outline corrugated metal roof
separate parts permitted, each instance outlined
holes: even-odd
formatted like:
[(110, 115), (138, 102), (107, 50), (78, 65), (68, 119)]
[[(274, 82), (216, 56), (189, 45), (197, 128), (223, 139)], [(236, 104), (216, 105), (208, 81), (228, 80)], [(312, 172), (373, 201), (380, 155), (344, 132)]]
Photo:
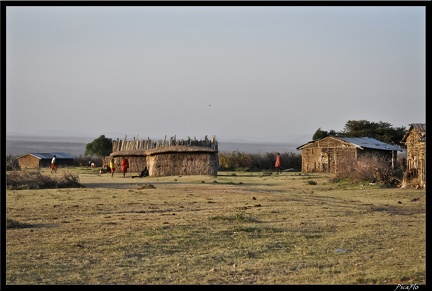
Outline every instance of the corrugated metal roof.
[[(406, 151), (403, 148), (396, 146), (391, 145), (380, 141), (373, 138), (365, 137), (348, 137), (330, 136), (332, 137), (350, 143), (359, 148), (364, 149), (364, 148), (380, 150), (399, 151), (404, 152), (402, 151)], [(297, 150), (301, 150), (304, 147), (309, 144), (315, 143), (317, 141), (311, 141), (307, 143), (298, 147), (297, 146)]]
[(30, 153), (30, 155), (32, 155), (40, 159), (52, 159), (53, 155), (56, 155), (56, 158), (59, 159), (74, 159), (74, 156), (71, 155), (66, 153)]
[(365, 137), (335, 137), (337, 138), (361, 148), (366, 148), (370, 149), (383, 150), (399, 151), (403, 151), (405, 150), (400, 147), (391, 145), (380, 141), (373, 138)]

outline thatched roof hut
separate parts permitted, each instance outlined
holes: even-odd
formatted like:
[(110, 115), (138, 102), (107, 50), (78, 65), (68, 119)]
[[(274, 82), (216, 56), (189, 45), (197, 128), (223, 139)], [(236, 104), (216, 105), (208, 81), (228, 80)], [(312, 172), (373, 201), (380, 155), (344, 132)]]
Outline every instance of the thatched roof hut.
[[(177, 141), (172, 138), (167, 143), (159, 142), (152, 143), (150, 140), (142, 141), (132, 141), (130, 145), (126, 142), (120, 142), (121, 146), (112, 146), (118, 151), (115, 151), (105, 158), (105, 163), (109, 165), (109, 159), (113, 157), (118, 168), (120, 171), (120, 164), (123, 157), (129, 160), (130, 167), (128, 172), (134, 172), (138, 173), (147, 167), (149, 171), (149, 176), (197, 175), (207, 175), (216, 176), (219, 167), (218, 162), (218, 149), (215, 137), (210, 142), (207, 138), (203, 141), (190, 140), (186, 141)], [(125, 147), (127, 150), (117, 150)]]

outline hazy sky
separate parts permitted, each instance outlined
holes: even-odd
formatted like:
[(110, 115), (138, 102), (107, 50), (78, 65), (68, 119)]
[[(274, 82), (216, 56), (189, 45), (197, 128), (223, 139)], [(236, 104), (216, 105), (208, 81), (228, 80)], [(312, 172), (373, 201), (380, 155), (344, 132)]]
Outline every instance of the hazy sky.
[(159, 139), (176, 135), (178, 139), (190, 137), (199, 139), (214, 135), (220, 140), (242, 139), (249, 141), (289, 141), (296, 136), (313, 135), (317, 129), (341, 131), (348, 120), (385, 121), (397, 127), (426, 122), (425, 71), (425, 6), (378, 6), (364, 7), (342, 6), (305, 7), (295, 6), (160, 7), (140, 6), (119, 7), (89, 6), (52, 7), (34, 6), (7, 6), (6, 12), (6, 134), (66, 135), (116, 138), (133, 137)]

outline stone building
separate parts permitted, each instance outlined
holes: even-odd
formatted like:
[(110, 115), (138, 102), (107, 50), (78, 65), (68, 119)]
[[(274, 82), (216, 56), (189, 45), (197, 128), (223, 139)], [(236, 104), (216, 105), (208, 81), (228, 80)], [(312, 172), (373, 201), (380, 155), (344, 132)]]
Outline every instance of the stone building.
[(405, 186), (410, 185), (414, 185), (421, 188), (426, 188), (426, 124), (420, 123), (414, 123), (409, 125), (409, 128), (400, 143), (406, 146), (406, 171), (405, 171), (402, 185)]
[(321, 139), (307, 143), (298, 147), (297, 150), (301, 150), (302, 162), (302, 172), (307, 173), (315, 172), (336, 173), (343, 170), (349, 165), (360, 157), (369, 154), (373, 154), (384, 157), (391, 163), (393, 168), (397, 162), (397, 151), (403, 151), (402, 148), (388, 144), (372, 138), (366, 137), (348, 137), (328, 136)]

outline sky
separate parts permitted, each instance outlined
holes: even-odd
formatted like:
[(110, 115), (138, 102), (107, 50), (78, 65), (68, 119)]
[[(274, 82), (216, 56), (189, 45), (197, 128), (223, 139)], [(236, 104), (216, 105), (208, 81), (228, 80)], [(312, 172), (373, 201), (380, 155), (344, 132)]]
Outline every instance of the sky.
[(213, 137), (222, 140), (285, 142), (306, 137), (310, 140), (317, 129), (342, 131), (349, 120), (384, 121), (395, 127), (408, 127), (412, 123), (426, 123), (426, 98), (425, 81), (426, 61), (425, 6), (419, 6), (144, 6), (6, 6), (6, 134), (94, 137), (156, 139), (175, 136), (179, 139)]

